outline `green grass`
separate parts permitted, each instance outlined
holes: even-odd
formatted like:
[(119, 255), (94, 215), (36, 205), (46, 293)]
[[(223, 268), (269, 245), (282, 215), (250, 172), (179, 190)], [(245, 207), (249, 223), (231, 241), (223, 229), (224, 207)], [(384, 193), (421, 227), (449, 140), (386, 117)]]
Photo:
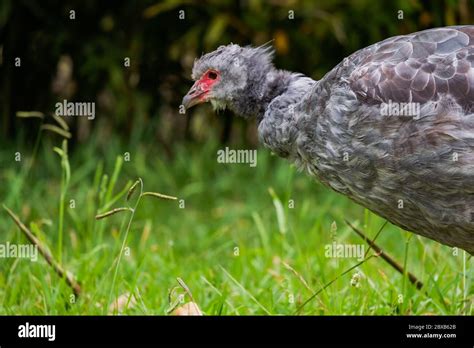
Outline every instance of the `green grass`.
[[(58, 158), (52, 148), (62, 142), (56, 135), (44, 134), (35, 163), (28, 175), (27, 166), (34, 149), (22, 141), (2, 146), (0, 152), (0, 199), (12, 209), (62, 263), (64, 268), (75, 274), (82, 287), (82, 294), (77, 298), (71, 297), (72, 291), (40, 256), (36, 263), (23, 259), (0, 259), (0, 314), (106, 314), (112, 298), (128, 292), (135, 294), (137, 304), (123, 313), (164, 315), (179, 294), (184, 294), (185, 301), (191, 300), (176, 279), (181, 278), (204, 313), (208, 315), (294, 314), (302, 303), (318, 292), (301, 310), (300, 314), (323, 315), (473, 314), (472, 304), (474, 293), (472, 259), (466, 257), (466, 279), (463, 278), (463, 251), (455, 256), (450, 248), (408, 233), (388, 223), (376, 241), (383, 249), (424, 283), (424, 289), (420, 291), (379, 257), (373, 257), (346, 273), (360, 261), (352, 258), (327, 258), (324, 246), (333, 242), (365, 244), (344, 222), (346, 218), (373, 238), (385, 221), (345, 198), (331, 191), (262, 148), (258, 152), (258, 165), (254, 169), (244, 164), (219, 164), (216, 160), (217, 142), (183, 144), (175, 147), (173, 159), (166, 158), (164, 150), (149, 138), (141, 145), (121, 144), (116, 138), (102, 139), (95, 137), (86, 144), (77, 144), (69, 150), (70, 179), (64, 172), (67, 160)], [(160, 200), (143, 196), (133, 216), (127, 210), (97, 221), (94, 215), (122, 206), (134, 206), (136, 197), (126, 202), (127, 189), (138, 177), (143, 180), (145, 190), (177, 196), (177, 201)], [(27, 243), (25, 238), (3, 209), (0, 213), (1, 243)], [(22, 153), (22, 162), (13, 161), (16, 150)], [(358, 286), (350, 285), (355, 273), (359, 274)], [(122, 160), (125, 152), (130, 152), (130, 161)], [(295, 208), (289, 208), (288, 200), (293, 200)]]

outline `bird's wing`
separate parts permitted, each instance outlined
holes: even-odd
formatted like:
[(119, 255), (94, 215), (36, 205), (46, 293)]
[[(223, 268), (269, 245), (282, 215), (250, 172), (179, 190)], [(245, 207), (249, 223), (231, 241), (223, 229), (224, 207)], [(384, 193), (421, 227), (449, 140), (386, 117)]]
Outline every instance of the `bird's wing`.
[(359, 51), (348, 57), (352, 72), (348, 77), (349, 86), (359, 99), (369, 104), (375, 104), (391, 102), (416, 102), (421, 103), (438, 100), (441, 95), (449, 95), (462, 107), (471, 109), (474, 102), (474, 26), (461, 26), (454, 27), (431, 29), (409, 35), (393, 37)]
[[(302, 103), (311, 120), (301, 124), (301, 129), (308, 129), (308, 125), (316, 124), (314, 131), (308, 130), (308, 137), (301, 137), (303, 144), (301, 152), (309, 158), (315, 158), (315, 170), (320, 178), (335, 190), (343, 193), (399, 226), (450, 245), (461, 246), (471, 252), (474, 248), (474, 26), (464, 26), (428, 30), (404, 36), (393, 37), (363, 49), (346, 58), (315, 85), (308, 99)], [(381, 103), (420, 103), (416, 117), (389, 117), (382, 112)], [(400, 199), (405, 203), (404, 209), (396, 209)], [(318, 148), (317, 156), (314, 150), (304, 154), (306, 148)], [(347, 161), (341, 160), (346, 155)]]

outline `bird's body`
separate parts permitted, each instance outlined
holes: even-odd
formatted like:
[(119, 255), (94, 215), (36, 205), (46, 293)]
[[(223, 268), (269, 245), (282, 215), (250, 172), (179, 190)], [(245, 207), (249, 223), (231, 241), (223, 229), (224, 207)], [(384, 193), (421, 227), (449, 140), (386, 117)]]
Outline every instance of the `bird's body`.
[[(273, 152), (293, 162), (334, 190), (345, 195), (402, 228), (448, 245), (459, 247), (474, 254), (474, 25), (433, 29), (404, 36), (393, 37), (358, 51), (346, 58), (320, 80), (316, 81), (302, 75), (275, 69), (272, 65), (264, 64), (255, 82), (247, 71), (245, 87), (256, 86), (253, 93), (259, 97), (247, 98), (246, 113), (236, 101), (242, 99), (235, 89), (231, 99), (220, 98), (219, 103), (224, 104), (242, 116), (256, 116), (259, 121), (258, 131), (261, 142)], [(265, 48), (238, 48), (248, 51), (249, 60), (264, 56)], [(199, 64), (203, 57), (194, 66), (199, 71)]]

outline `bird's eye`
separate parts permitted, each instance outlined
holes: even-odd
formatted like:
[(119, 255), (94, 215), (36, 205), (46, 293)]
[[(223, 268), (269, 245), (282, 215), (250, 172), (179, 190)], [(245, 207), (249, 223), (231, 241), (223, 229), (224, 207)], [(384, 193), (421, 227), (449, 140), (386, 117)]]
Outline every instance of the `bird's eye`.
[(211, 71), (209, 72), (208, 73), (208, 78), (214, 80), (217, 78), (217, 73), (212, 71)]

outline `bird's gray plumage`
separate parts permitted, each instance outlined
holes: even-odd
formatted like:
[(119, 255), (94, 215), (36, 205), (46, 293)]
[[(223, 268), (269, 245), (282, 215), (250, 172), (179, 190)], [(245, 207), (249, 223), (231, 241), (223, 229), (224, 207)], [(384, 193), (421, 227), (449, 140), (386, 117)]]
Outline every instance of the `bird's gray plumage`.
[[(263, 144), (277, 154), (290, 160), (331, 188), (345, 195), (402, 228), (450, 246), (462, 248), (474, 254), (474, 26), (461, 26), (426, 30), (408, 35), (393, 37), (358, 51), (346, 58), (318, 82), (305, 76), (275, 69), (271, 64), (271, 56), (266, 48), (242, 48), (236, 45), (224, 46), (211, 54), (211, 60), (204, 56), (198, 61), (193, 72), (196, 78), (206, 63), (212, 65), (212, 59), (220, 62), (227, 56), (245, 56), (242, 69), (232, 71), (235, 80), (244, 81), (240, 86), (230, 83), (220, 90), (217, 84), (213, 90), (218, 103), (225, 105), (244, 116), (256, 116), (259, 120), (259, 138)], [(408, 102), (419, 107), (416, 114), (396, 115), (383, 113), (381, 108), (390, 104), (403, 106)], [(233, 51), (231, 55), (227, 50), (230, 46)], [(227, 71), (227, 65), (220, 69)]]

